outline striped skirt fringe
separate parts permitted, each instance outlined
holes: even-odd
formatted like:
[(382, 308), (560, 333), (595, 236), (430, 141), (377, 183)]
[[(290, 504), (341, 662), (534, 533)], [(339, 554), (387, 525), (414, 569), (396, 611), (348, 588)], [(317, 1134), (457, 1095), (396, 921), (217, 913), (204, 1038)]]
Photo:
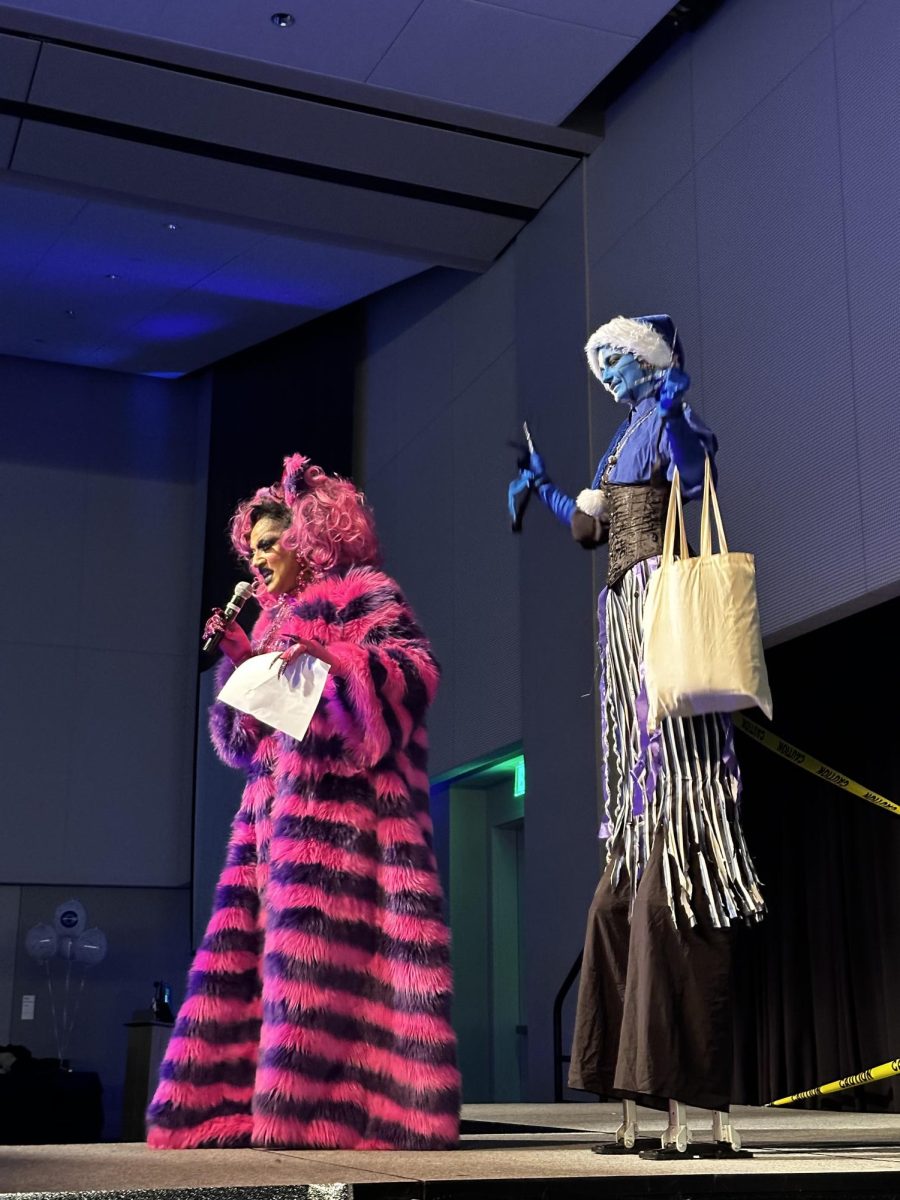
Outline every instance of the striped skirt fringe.
[[(599, 602), (600, 680), (605, 817), (600, 836), (607, 837), (607, 861), (615, 858), (613, 885), (626, 870), (634, 893), (657, 838), (664, 838), (663, 874), (671, 914), (677, 925), (679, 910), (692, 926), (697, 923), (696, 907), (703, 904), (714, 927), (724, 929), (737, 919), (759, 919), (765, 909), (759, 883), (740, 822), (741, 778), (734, 747), (733, 725), (729, 717), (719, 714), (664, 720), (656, 731), (650, 733), (642, 651), (644, 609), (647, 585), (659, 559), (650, 559), (635, 565), (615, 586), (601, 591)], [(697, 857), (703, 895), (697, 896), (691, 880), (690, 861)]]

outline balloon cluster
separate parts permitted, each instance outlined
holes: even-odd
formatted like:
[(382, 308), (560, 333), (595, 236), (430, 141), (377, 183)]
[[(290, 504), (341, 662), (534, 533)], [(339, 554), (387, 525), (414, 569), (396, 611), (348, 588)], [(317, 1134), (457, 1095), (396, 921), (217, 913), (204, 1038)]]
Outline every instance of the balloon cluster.
[[(37, 923), (26, 932), (25, 951), (43, 967), (46, 977), (49, 1003), (59, 1063), (63, 1069), (68, 1065), (66, 1056), (78, 1013), (84, 988), (87, 969), (101, 962), (107, 954), (107, 939), (103, 931), (95, 927), (87, 928), (87, 915), (84, 906), (78, 900), (70, 899), (57, 906), (51, 923)], [(63, 961), (62, 996), (55, 990), (49, 962), (58, 955)], [(80, 985), (74, 990), (72, 980), (73, 967), (76, 963), (80, 968)]]
[(78, 900), (70, 899), (57, 906), (52, 923), (38, 923), (28, 930), (25, 940), (25, 950), (35, 961), (47, 961), (58, 954), (67, 962), (75, 961), (86, 966), (96, 965), (105, 958), (107, 951), (107, 939), (103, 931), (96, 927), (86, 928), (87, 916), (85, 908)]

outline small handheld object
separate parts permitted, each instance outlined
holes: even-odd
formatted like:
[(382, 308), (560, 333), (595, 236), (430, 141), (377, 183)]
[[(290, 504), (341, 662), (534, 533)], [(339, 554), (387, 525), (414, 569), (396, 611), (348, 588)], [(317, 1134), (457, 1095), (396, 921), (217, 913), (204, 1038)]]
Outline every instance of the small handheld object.
[(511, 528), (514, 533), (521, 532), (524, 515), (534, 489), (530, 471), (531, 457), (535, 451), (534, 445), (527, 422), (523, 422), (523, 431), (527, 447), (522, 448), (516, 463), (520, 473), (518, 477), (510, 483), (508, 491), (508, 504), (511, 520)]
[[(238, 615), (252, 589), (252, 584), (247, 581), (239, 581), (235, 586), (233, 593), (223, 611), (224, 620), (226, 625), (232, 623)], [(217, 648), (224, 634), (224, 627), (214, 632), (203, 641), (202, 648), (204, 652), (211, 652)]]

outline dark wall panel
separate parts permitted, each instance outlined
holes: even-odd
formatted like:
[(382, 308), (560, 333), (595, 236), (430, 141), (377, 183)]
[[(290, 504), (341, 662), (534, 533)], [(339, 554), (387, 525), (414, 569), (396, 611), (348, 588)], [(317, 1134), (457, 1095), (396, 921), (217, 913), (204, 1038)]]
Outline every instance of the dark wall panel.
[[(205, 501), (203, 457), (205, 385), (202, 379), (166, 382), (15, 359), (1, 359), (0, 384), (4, 399), (0, 494), (7, 518), (0, 526), (0, 552), (16, 574), (17, 584), (0, 592), (0, 644), (6, 679), (16, 681), (0, 701), (0, 739), (6, 797), (18, 814), (0, 843), (0, 875), (6, 882), (176, 886), (188, 883), (196, 658), (196, 621), (201, 569), (198, 547)], [(44, 554), (34, 550), (38, 537), (47, 540)]]

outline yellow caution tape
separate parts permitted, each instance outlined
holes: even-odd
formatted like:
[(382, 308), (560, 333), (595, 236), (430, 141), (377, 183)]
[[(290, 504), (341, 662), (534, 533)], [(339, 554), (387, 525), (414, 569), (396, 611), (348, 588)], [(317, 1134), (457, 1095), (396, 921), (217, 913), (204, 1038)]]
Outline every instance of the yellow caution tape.
[(770, 1102), (767, 1107), (788, 1105), (794, 1102), (852, 1089), (870, 1082), (889, 1078), (900, 1075), (900, 1059), (896, 1059), (889, 1062), (854, 1075), (787, 1097)]
[(890, 812), (900, 815), (900, 805), (852, 780), (777, 736), (739, 712), (733, 714), (734, 724), (751, 738), (787, 760), (832, 784)]

